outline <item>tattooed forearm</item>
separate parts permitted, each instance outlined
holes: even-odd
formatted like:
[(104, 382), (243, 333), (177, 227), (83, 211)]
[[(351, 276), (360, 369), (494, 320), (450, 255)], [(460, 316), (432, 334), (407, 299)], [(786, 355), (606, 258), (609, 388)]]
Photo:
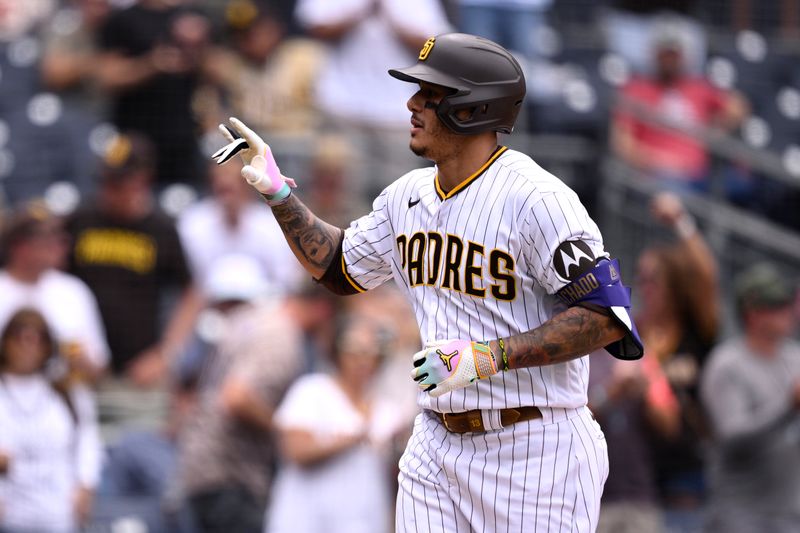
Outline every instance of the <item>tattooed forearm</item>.
[[(507, 338), (504, 342), (510, 368), (518, 368), (549, 365), (564, 362), (582, 356), (622, 338), (625, 333), (625, 329), (611, 317), (599, 312), (580, 307), (573, 307), (555, 316), (534, 330)], [(496, 341), (491, 347), (496, 349)]]
[(334, 257), (337, 247), (342, 235), (343, 230), (327, 223), (317, 217), (294, 195), (290, 195), (286, 202), (273, 207), (272, 210), (293, 252), (301, 263), (312, 276), (318, 279), (324, 274)]

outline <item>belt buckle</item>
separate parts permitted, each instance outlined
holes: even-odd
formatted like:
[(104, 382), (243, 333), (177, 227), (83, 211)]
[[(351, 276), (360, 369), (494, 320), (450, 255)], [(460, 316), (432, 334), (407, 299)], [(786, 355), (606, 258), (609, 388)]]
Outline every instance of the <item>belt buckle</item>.
[(455, 432), (450, 427), (448, 423), (448, 413), (442, 413), (442, 422), (446, 429), (451, 432)]

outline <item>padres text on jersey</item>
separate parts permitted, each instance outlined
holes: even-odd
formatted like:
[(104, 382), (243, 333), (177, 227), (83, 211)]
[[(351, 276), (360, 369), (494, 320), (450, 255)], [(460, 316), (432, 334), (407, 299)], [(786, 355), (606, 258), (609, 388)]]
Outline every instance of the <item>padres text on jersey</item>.
[[(418, 322), (423, 342), (455, 338), (494, 339), (533, 330), (567, 306), (554, 294), (588, 266), (590, 260), (606, 256), (599, 230), (589, 216), (573, 191), (522, 153), (501, 147), (483, 167), (453, 190), (445, 192), (438, 186), (435, 167), (413, 170), (385, 189), (374, 202), (372, 213), (353, 222), (345, 234), (343, 246), (343, 266), (350, 280), (360, 289), (371, 289), (392, 278), (407, 293)], [(434, 399), (423, 392), (419, 394), (420, 407), (444, 412), (524, 406), (575, 408), (586, 404), (587, 357), (559, 364), (504, 372)]]

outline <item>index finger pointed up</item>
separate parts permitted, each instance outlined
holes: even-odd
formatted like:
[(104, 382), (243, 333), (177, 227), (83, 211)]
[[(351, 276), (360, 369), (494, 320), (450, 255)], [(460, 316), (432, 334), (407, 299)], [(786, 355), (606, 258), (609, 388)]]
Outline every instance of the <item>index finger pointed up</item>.
[(246, 140), (250, 148), (256, 149), (260, 154), (263, 150), (259, 148), (264, 142), (257, 133), (256, 133), (235, 117), (230, 117), (229, 121), (237, 132)]

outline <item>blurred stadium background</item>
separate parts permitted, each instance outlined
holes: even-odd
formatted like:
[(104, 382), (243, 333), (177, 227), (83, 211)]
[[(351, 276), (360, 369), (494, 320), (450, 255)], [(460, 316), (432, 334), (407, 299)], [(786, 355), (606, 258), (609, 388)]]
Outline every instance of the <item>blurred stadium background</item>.
[[(713, 193), (688, 205), (707, 229), (725, 275), (761, 254), (796, 268), (800, 252), (796, 232), (800, 224), (796, 201), (800, 174), (800, 71), (798, 67), (797, 7), (793, 1), (704, 1), (642, 3), (641, 12), (654, 13), (674, 9), (703, 28), (699, 46), (705, 52), (700, 71), (717, 87), (740, 91), (749, 101), (751, 112), (738, 129), (726, 135), (701, 136), (714, 160), (712, 178), (722, 180), (730, 167), (744, 169), (753, 184), (743, 208)], [(610, 246), (624, 259), (634, 257), (651, 230), (646, 212), (636, 212), (641, 203), (627, 200), (638, 193), (636, 180), (614, 164), (608, 141), (609, 119), (619, 87), (635, 72), (626, 58), (610, 48), (603, 27), (615, 2), (560, 0), (545, 8), (546, 23), (535, 36), (538, 56), (528, 70), (532, 96), (509, 145), (523, 149), (577, 190), (604, 226)], [(62, 212), (70, 209), (93, 188), (93, 164), (116, 129), (108, 116), (88, 114), (71, 106), (71, 91), (58, 91), (44, 83), (39, 69), (45, 45), (41, 33), (51, 24), (67, 26), (76, 22), (65, 16), (52, 20), (59, 2), (47, 0), (5, 1), (9, 14), (22, 5), (31, 6), (28, 21), (9, 16), (0, 54), (0, 185), (15, 192), (7, 195), (6, 205), (28, 196), (44, 194)], [(295, 174), (302, 176), (303, 165), (313, 152), (314, 140), (292, 139), (284, 145), (276, 131), (275, 150), (298, 165)], [(199, 179), (188, 188), (165, 187), (161, 192), (161, 204), (174, 215), (202, 192)], [(226, 2), (219, 0), (194, 1), (209, 14), (218, 34), (224, 36)], [(458, 1), (444, 2), (454, 27), (458, 27)], [(292, 2), (275, 1), (279, 13), (291, 14)], [(288, 15), (291, 30), (287, 38), (302, 32)], [(206, 154), (220, 140), (212, 136)], [(132, 2), (119, 0), (110, 4), (120, 7)], [(371, 154), (358, 153), (359, 163)]]
[[(651, 59), (643, 51), (664, 24), (681, 34), (688, 69), (720, 90), (740, 93), (748, 104), (745, 118), (726, 132), (703, 123), (688, 126), (640, 108), (632, 110), (639, 120), (658, 124), (697, 141), (710, 156), (705, 190), (681, 195), (688, 211), (694, 216), (719, 263), (724, 315), (723, 337), (737, 331), (732, 295), (732, 277), (754, 262), (768, 258), (795, 279), (800, 269), (800, 3), (795, 0), (675, 0), (671, 1), (543, 0), (518, 3), (535, 7), (539, 17), (527, 36), (529, 51), (517, 51), (526, 72), (530, 92), (515, 132), (501, 141), (528, 154), (576, 190), (604, 232), (607, 248), (621, 259), (626, 279), (633, 279), (637, 256), (651, 243), (670, 240), (670, 232), (652, 218), (647, 200), (664, 186), (620, 159), (613, 149), (610, 134), (616, 108), (625, 105), (621, 90), (633, 77), (650, 73)], [(83, 66), (63, 78), (46, 70), (45, 58), (80, 26), (84, 11), (104, 12), (105, 0), (0, 0), (0, 207), (7, 212), (30, 198), (43, 197), (54, 212), (64, 216), (94, 196), (98, 162), (118, 130), (113, 111), (114, 92), (97, 83)], [(301, 199), (318, 185), (335, 196), (337, 186), (352, 192), (325, 208), (339, 223), (366, 212), (375, 192), (410, 166), (406, 143), (391, 131), (380, 149), (366, 144), (359, 124), (345, 124), (348, 117), (327, 118), (311, 94), (300, 94), (293, 103), (303, 114), (295, 125), (289, 112), (281, 124), (264, 119), (260, 131), (271, 145), (285, 174), (297, 177)], [(225, 86), (227, 78), (204, 78), (205, 70), (197, 66), (192, 86), (193, 135), (203, 157), (184, 164), (199, 171), (188, 177), (157, 176), (159, 206), (175, 218), (209, 192), (205, 179), (206, 159), (223, 141), (214, 128), (221, 119), (249, 105), (229, 96), (239, 89)], [(236, 38), (262, 11), (280, 21), (279, 43), (320, 42), (294, 16), (295, 2), (291, 0), (162, 0), (166, 4), (181, 4), (203, 14), (209, 24), (203, 47), (237, 55)], [(296, 91), (315, 90), (315, 78), (334, 44), (294, 50), (285, 72), (273, 73), (273, 84), (297, 74), (310, 76), (310, 85), (297, 85)], [(344, 180), (326, 182), (314, 168), (321, 159), (345, 166)], [(454, 29), (462, 28), (462, 1), (443, 0), (440, 5)], [(108, 10), (127, 9), (136, 0), (107, 0)], [(104, 50), (89, 42), (81, 53), (100, 54)], [(147, 531), (127, 523), (112, 531)], [(355, 97), (365, 102), (380, 96), (368, 91)], [(382, 126), (368, 126), (368, 136), (381, 136)], [(165, 116), (149, 117), (160, 124), (170, 123), (169, 108)], [(408, 9), (406, 23), (412, 27), (418, 14)], [(347, 142), (325, 152), (332, 139)], [(377, 167), (387, 175), (371, 182)], [(400, 65), (386, 64), (376, 77)], [(136, 516), (135, 510), (122, 510), (117, 516)], [(173, 149), (162, 140), (159, 151)]]

